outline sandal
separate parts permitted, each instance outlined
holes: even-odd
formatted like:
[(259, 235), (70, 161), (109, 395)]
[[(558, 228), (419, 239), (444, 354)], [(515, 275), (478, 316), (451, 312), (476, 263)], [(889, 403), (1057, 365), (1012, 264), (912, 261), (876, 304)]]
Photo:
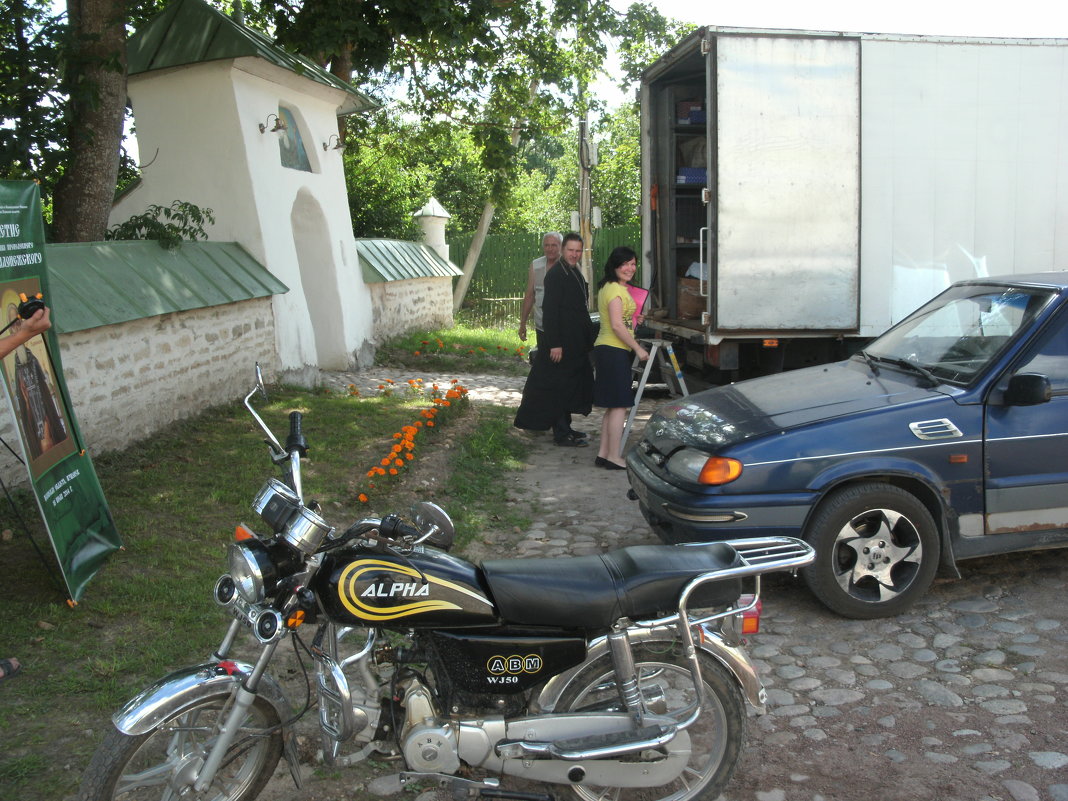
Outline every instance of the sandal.
[(3, 672), (3, 675), (0, 675), (0, 682), (2, 682), (17, 675), (21, 671), (22, 667), (21, 663), (16, 664), (10, 659), (4, 658), (6, 659), (0, 659), (0, 668)]

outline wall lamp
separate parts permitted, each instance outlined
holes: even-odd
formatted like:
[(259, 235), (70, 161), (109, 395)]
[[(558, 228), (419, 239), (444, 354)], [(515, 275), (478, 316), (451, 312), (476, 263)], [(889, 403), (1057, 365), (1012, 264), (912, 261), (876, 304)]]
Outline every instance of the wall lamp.
[[(265, 122), (258, 125), (260, 133), (283, 131), (287, 129), (287, 126), (285, 122), (279, 115), (273, 113), (268, 115)], [(273, 127), (268, 128), (272, 116), (275, 120)]]
[[(331, 149), (336, 150), (342, 150), (345, 148), (345, 144), (336, 133), (329, 137), (327, 141), (322, 143), (323, 150), (326, 151)], [(333, 146), (331, 148), (331, 142), (334, 142)]]

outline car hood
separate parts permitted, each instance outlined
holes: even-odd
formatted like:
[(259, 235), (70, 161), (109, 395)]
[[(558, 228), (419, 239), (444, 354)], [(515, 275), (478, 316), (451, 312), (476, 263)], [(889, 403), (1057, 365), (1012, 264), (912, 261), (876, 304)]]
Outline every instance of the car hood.
[(771, 433), (776, 433), (822, 421), (913, 401), (942, 394), (926, 386), (917, 386), (916, 378), (887, 369), (880, 369), (876, 377), (860, 362), (846, 361), (830, 365), (813, 367), (745, 381), (700, 392), (659, 407), (646, 427), (644, 438), (663, 454), (685, 445), (714, 450)]

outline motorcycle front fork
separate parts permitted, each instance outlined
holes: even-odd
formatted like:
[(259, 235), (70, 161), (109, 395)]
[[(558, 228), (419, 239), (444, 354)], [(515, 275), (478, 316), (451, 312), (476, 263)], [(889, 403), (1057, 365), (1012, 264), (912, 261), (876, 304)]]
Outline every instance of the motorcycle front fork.
[[(193, 788), (197, 793), (202, 793), (211, 785), (224, 758), (234, 741), (256, 697), (259, 683), (278, 646), (282, 640), (277, 639), (265, 645), (249, 676), (234, 692), (219, 718), (220, 722), (213, 745), (197, 775)], [(218, 649), (211, 655), (214, 660), (221, 661), (226, 658), (241, 627), (240, 621), (234, 620)]]

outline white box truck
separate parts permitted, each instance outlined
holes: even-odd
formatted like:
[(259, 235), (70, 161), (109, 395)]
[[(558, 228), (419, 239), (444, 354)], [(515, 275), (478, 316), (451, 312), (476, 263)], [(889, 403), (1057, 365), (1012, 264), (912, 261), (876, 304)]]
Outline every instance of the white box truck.
[(646, 70), (641, 82), (643, 281), (654, 297), (647, 307), (649, 326), (685, 344), (687, 363), (716, 369), (715, 379), (726, 380), (843, 358), (957, 279), (1068, 268), (1068, 40), (1012, 40), (705, 27), (693, 33)]

